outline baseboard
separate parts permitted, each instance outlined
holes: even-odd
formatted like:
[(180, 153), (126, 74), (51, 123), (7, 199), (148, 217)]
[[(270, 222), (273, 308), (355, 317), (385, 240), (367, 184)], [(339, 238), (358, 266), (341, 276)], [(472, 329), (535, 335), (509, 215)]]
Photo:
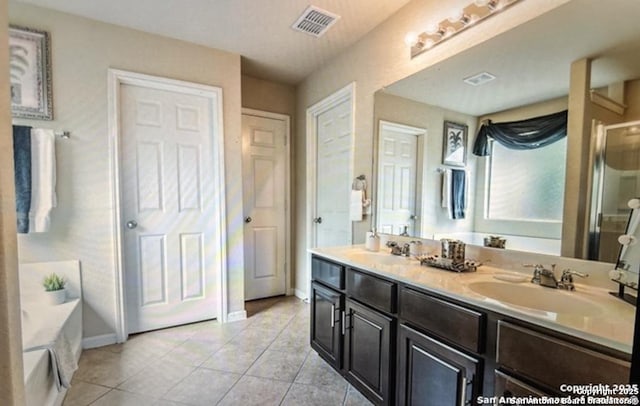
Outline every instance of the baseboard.
[(308, 302), (308, 296), (307, 292), (302, 291), (296, 288), (294, 293), (296, 297), (306, 302), (307, 300)]
[(227, 322), (232, 322), (237, 321), (244, 320), (247, 318), (247, 314), (245, 310), (241, 310), (243, 311), (239, 311), (228, 313), (227, 316)]
[(105, 334), (101, 335), (83, 338), (82, 343), (82, 349), (88, 349), (100, 347), (117, 343), (117, 338), (116, 334)]

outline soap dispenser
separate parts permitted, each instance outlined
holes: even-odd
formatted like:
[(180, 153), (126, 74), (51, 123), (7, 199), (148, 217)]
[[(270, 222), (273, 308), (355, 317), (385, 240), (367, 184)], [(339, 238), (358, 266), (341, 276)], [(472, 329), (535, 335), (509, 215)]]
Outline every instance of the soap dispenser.
[(376, 252), (379, 251), (380, 247), (380, 238), (378, 234), (377, 233), (375, 228), (371, 228), (373, 229), (371, 231), (366, 233), (366, 235), (365, 248), (370, 251)]

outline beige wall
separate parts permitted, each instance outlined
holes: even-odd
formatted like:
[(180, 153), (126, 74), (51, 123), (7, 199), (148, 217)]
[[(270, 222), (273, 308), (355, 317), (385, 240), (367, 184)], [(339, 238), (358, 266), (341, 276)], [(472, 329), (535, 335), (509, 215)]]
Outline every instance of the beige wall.
[[(19, 405), (24, 404), (24, 389), (20, 319), (16, 228), (15, 203), (15, 196), (13, 172), (13, 144), (11, 132), (11, 122), (9, 88), (9, 80), (0, 80), (0, 173), (4, 175), (0, 177), (0, 383), (0, 405)], [(8, 47), (8, 35), (7, 0), (0, 0), (0, 78), (9, 78)]]
[(265, 80), (246, 75), (242, 75), (242, 107), (250, 108), (259, 110), (287, 115), (294, 118), (296, 110), (296, 91), (294, 86)]
[[(423, 198), (422, 203), (422, 220), (423, 228), (421, 234), (424, 238), (429, 238), (435, 233), (460, 232), (473, 230), (475, 203), (473, 192), (468, 197), (466, 214), (464, 220), (450, 220), (446, 210), (441, 207), (441, 189), (442, 175), (436, 170), (442, 168), (443, 138), (443, 132), (444, 120), (468, 125), (467, 144), (467, 163), (466, 167), (470, 191), (475, 190), (476, 170), (476, 157), (470, 153), (476, 131), (477, 118), (472, 116), (392, 95), (380, 91), (375, 93), (374, 121), (375, 134), (379, 133), (379, 121), (383, 120), (425, 129), (427, 133), (424, 141), (422, 177)], [(376, 135), (374, 141), (377, 152), (378, 136)], [(374, 194), (374, 199), (378, 196)]]
[(241, 138), (241, 91), (240, 56), (200, 46), (32, 6), (12, 3), (9, 11), (10, 23), (48, 31), (51, 35), (54, 106), (55, 122), (19, 121), (26, 124), (71, 131), (70, 140), (57, 140), (57, 179), (58, 207), (53, 210), (51, 232), (20, 236), (19, 241), (20, 262), (79, 259), (82, 265), (84, 308), (84, 336), (88, 337), (115, 333), (115, 305), (114, 242), (112, 218), (114, 211), (110, 192), (112, 176), (109, 166), (109, 145), (107, 131), (107, 72), (109, 67), (221, 87), (223, 91), (227, 209), (229, 312), (244, 310), (242, 225)]
[[(350, 83), (355, 81), (355, 130), (354, 173), (361, 173), (370, 179), (372, 174), (374, 127), (373, 113), (375, 92), (385, 86), (487, 40), (565, 3), (570, 0), (542, 0), (522, 2), (485, 21), (481, 24), (454, 37), (412, 60), (404, 41), (407, 31), (423, 31), (425, 22), (433, 20), (435, 15), (446, 16), (450, 10), (447, 2), (432, 0), (413, 0), (343, 53), (304, 80), (297, 88), (297, 126), (299, 135), (306, 132), (305, 112), (307, 108)], [(308, 274), (307, 238), (311, 213), (307, 213), (306, 184), (306, 140), (296, 145), (297, 166), (296, 171), (299, 175), (296, 182), (297, 200), (296, 212), (297, 228), (296, 269), (304, 275)], [(353, 233), (358, 242), (370, 226), (369, 221), (357, 223)], [(309, 288), (303, 284), (308, 279), (304, 276), (298, 279), (297, 289), (306, 292)]]

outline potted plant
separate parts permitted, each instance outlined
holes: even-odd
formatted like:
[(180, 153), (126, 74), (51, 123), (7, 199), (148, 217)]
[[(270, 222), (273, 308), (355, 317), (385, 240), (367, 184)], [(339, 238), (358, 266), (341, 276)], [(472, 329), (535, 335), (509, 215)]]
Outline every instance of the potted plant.
[(45, 289), (45, 293), (47, 298), (47, 302), (52, 305), (56, 305), (64, 303), (66, 299), (66, 289), (65, 291), (66, 280), (55, 273), (51, 273), (45, 277), (43, 281), (43, 285)]

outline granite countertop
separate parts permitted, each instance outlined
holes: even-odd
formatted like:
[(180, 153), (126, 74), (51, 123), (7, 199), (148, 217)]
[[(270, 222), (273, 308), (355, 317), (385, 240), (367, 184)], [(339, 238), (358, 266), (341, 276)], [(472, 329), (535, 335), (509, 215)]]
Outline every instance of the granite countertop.
[[(575, 291), (547, 288), (530, 283), (531, 273), (525, 273), (493, 266), (482, 265), (476, 272), (458, 273), (420, 265), (416, 259), (390, 255), (386, 249), (376, 252), (366, 251), (362, 245), (341, 247), (317, 248), (308, 250), (313, 254), (438, 294), (481, 308), (515, 318), (607, 347), (631, 355), (635, 314), (635, 307), (609, 294), (610, 289), (585, 285), (575, 281)], [(501, 284), (505, 285), (504, 292), (512, 292), (499, 300), (495, 297), (489, 297), (490, 293), (482, 294), (484, 287), (501, 288)], [(515, 291), (518, 305), (509, 302)]]

